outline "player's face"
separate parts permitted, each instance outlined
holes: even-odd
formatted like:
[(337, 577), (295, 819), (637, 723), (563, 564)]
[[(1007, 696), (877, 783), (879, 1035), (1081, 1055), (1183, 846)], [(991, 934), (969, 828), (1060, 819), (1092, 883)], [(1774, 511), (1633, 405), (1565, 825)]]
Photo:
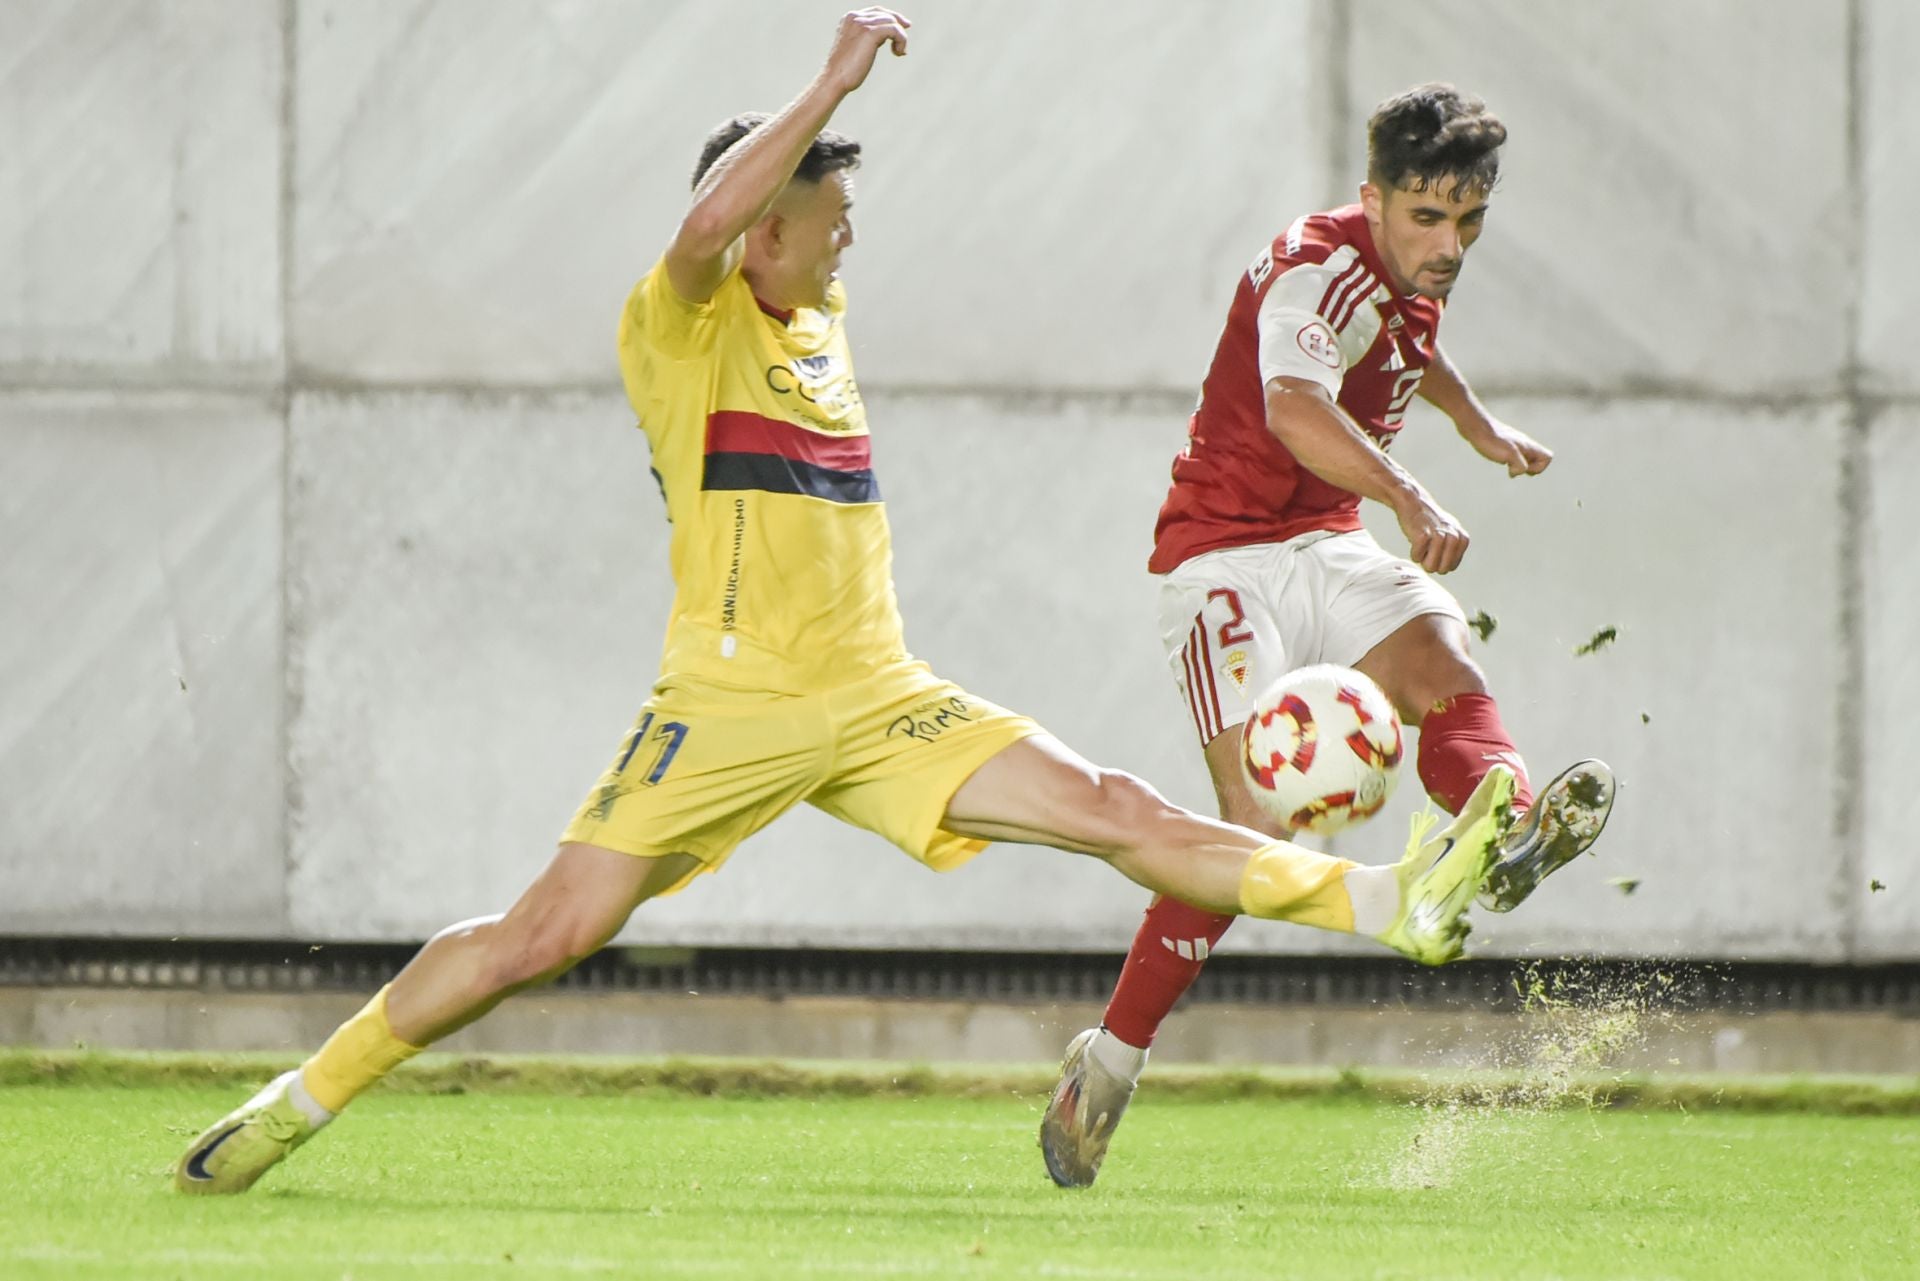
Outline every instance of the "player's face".
[(1482, 232), (1488, 205), (1488, 192), (1470, 187), (1455, 192), (1453, 182), (1444, 179), (1421, 190), (1403, 188), (1383, 189), (1369, 182), (1362, 187), (1362, 200), (1376, 244), (1401, 295), (1418, 294), (1435, 299), (1446, 299), (1458, 277), (1466, 253)]
[(780, 270), (788, 285), (790, 299), (796, 305), (818, 307), (825, 303), (829, 286), (837, 273), (843, 252), (854, 242), (850, 216), (853, 199), (851, 176), (845, 169), (829, 173), (816, 182), (792, 181), (779, 198), (776, 210), (782, 217), (779, 241)]

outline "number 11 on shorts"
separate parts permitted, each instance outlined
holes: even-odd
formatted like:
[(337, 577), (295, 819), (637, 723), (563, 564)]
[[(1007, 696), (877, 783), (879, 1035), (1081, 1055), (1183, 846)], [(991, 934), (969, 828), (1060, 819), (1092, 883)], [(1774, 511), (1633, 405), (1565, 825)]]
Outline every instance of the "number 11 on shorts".
[(654, 785), (662, 781), (690, 728), (681, 722), (662, 722), (649, 736), (649, 730), (653, 727), (654, 715), (648, 711), (631, 733), (627, 749), (616, 768), (616, 773), (624, 774), (643, 741), (652, 740), (660, 744), (651, 759), (651, 766), (642, 780), (646, 785)]

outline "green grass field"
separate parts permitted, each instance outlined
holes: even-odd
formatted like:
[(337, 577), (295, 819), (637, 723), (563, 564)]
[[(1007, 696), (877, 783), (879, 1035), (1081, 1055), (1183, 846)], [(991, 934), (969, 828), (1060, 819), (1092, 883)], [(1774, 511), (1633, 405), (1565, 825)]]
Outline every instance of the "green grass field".
[(0, 1219), (0, 1277), (179, 1278), (573, 1277), (722, 1278), (1281, 1278), (1913, 1278), (1920, 1275), (1920, 1117), (1640, 1109), (1518, 1111), (1334, 1097), (1202, 1100), (1142, 1093), (1096, 1189), (1066, 1194), (1046, 1182), (1033, 1137), (1043, 1096), (705, 1097), (660, 1088), (613, 1096), (377, 1091), (246, 1197), (222, 1200), (175, 1196), (163, 1176), (184, 1139), (244, 1096), (243, 1089), (65, 1084), (0, 1086), (7, 1191)]

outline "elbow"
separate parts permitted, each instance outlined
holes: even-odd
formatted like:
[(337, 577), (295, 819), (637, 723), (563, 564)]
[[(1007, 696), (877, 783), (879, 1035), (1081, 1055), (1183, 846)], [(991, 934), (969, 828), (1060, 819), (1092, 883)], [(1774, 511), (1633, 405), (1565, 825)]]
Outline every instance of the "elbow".
[(739, 233), (733, 230), (727, 217), (720, 211), (709, 207), (703, 203), (689, 210), (683, 219), (675, 235), (675, 244), (690, 257), (704, 260), (718, 257), (725, 252)]

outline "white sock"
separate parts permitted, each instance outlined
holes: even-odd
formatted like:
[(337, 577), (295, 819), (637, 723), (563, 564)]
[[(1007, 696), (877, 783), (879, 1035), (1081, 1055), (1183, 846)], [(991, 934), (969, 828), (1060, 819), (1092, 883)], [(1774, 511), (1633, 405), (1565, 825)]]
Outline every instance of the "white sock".
[(1111, 1074), (1122, 1078), (1136, 1085), (1148, 1058), (1149, 1049), (1131, 1046), (1102, 1026), (1089, 1045), (1088, 1054)]
[(301, 1070), (297, 1068), (287, 1075), (287, 1096), (305, 1116), (316, 1131), (332, 1119), (335, 1115), (323, 1107), (312, 1097), (305, 1085)]
[(1401, 893), (1395, 866), (1390, 865), (1358, 866), (1344, 873), (1343, 882), (1352, 906), (1355, 934), (1375, 936), (1388, 929), (1401, 909)]

